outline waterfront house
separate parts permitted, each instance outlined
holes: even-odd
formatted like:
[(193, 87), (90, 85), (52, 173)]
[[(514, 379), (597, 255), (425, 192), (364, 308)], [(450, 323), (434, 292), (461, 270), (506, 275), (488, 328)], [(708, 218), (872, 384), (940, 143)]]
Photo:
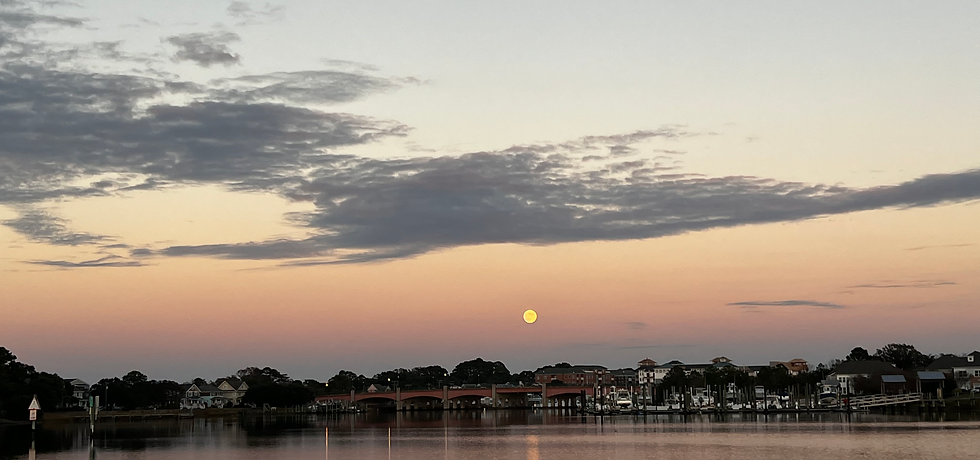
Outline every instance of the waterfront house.
[(198, 385), (190, 383), (181, 385), (183, 396), (180, 401), (180, 409), (196, 409), (219, 408), (234, 406), (240, 403), (240, 398), (235, 402), (224, 397), (225, 391), (215, 385), (205, 384)]
[(961, 368), (968, 364), (966, 357), (957, 356), (948, 354), (943, 354), (923, 369), (929, 371), (943, 372), (945, 374), (954, 375), (954, 368)]
[(90, 385), (80, 379), (65, 379), (66, 383), (71, 386), (72, 400), (65, 405), (74, 408), (82, 408), (84, 409), (88, 407), (88, 400), (90, 393)]
[(876, 374), (897, 374), (902, 373), (894, 365), (880, 361), (848, 361), (839, 364), (828, 377), (839, 381), (842, 394), (854, 394), (854, 380), (860, 377), (868, 378)]
[(215, 396), (220, 396), (226, 400), (231, 406), (238, 406), (241, 404), (241, 400), (249, 388), (245, 382), (236, 378), (228, 378), (217, 381), (217, 388), (219, 393)]
[(385, 393), (393, 391), (390, 387), (379, 383), (374, 383), (368, 387), (366, 391), (369, 393)]
[(801, 358), (797, 358), (786, 362), (778, 361), (771, 361), (769, 365), (772, 367), (785, 367), (791, 375), (798, 375), (801, 373), (805, 373), (809, 370), (807, 361)]
[(971, 391), (980, 389), (980, 352), (975, 351), (965, 356), (965, 361), (953, 367), (953, 375), (957, 382), (960, 388)]
[(927, 366), (924, 370), (928, 371), (941, 372), (954, 378), (959, 388), (969, 391), (980, 389), (980, 352), (975, 351), (965, 356), (945, 355), (941, 356)]

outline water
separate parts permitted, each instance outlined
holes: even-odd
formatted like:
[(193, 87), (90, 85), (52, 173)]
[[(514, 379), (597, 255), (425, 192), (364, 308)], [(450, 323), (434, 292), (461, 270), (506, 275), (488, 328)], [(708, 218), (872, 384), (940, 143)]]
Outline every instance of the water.
[[(524, 411), (471, 412), (404, 414), (364, 414), (355, 416), (204, 419), (169, 421), (104, 423), (90, 437), (87, 425), (49, 423), (36, 435), (36, 459), (157, 459), (161, 460), (206, 459), (234, 460), (243, 459), (403, 459), (412, 460), (471, 459), (571, 460), (578, 459), (820, 459), (853, 458), (876, 459), (939, 459), (976, 458), (980, 450), (980, 420), (973, 417), (934, 417), (829, 414), (784, 414), (764, 416), (623, 416), (602, 418)], [(30, 427), (0, 425), (0, 460), (30, 459)]]

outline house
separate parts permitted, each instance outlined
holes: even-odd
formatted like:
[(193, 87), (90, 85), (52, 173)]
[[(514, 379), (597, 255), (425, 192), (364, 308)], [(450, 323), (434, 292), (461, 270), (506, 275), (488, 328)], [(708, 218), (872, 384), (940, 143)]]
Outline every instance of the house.
[(393, 391), (390, 387), (379, 383), (374, 383), (367, 388), (367, 393), (385, 393)]
[(66, 405), (70, 407), (87, 408), (88, 406), (88, 400), (90, 393), (90, 385), (80, 379), (65, 379), (68, 385), (70, 385), (72, 389), (72, 401)]
[(980, 388), (980, 352), (975, 351), (965, 356), (943, 355), (925, 367), (925, 371), (940, 372), (953, 377), (960, 389), (971, 391)]
[(547, 367), (540, 369), (535, 372), (535, 382), (539, 384), (552, 384), (559, 382), (566, 385), (575, 386), (594, 386), (598, 384), (605, 385), (609, 385), (613, 384), (612, 374), (604, 366), (592, 365), (577, 365), (569, 367)]
[(225, 399), (227, 403), (234, 407), (241, 405), (241, 401), (249, 387), (244, 381), (236, 378), (228, 378), (226, 379), (222, 379), (216, 382), (221, 397)]
[(902, 373), (894, 365), (880, 361), (848, 361), (840, 363), (828, 377), (832, 379), (836, 379), (840, 383), (841, 393), (846, 394), (854, 394), (854, 380), (860, 377), (868, 378), (876, 374), (897, 374)]
[(954, 375), (954, 368), (962, 368), (968, 364), (966, 357), (944, 354), (925, 367), (924, 370), (929, 371), (941, 372), (945, 374)]
[(957, 381), (960, 388), (971, 391), (980, 389), (980, 352), (975, 351), (965, 356), (965, 361), (953, 367), (953, 376)]
[[(226, 391), (214, 385), (208, 384), (200, 384), (186, 383), (181, 385), (181, 389), (184, 395), (180, 402), (180, 409), (199, 409), (218, 408), (233, 407), (240, 403), (240, 396), (237, 401), (229, 399), (225, 397)], [(234, 394), (233, 391), (228, 394)]]
[(769, 363), (770, 367), (785, 367), (791, 375), (798, 375), (801, 373), (805, 373), (809, 371), (808, 364), (806, 360), (800, 358), (796, 358), (786, 362), (776, 361), (772, 361)]

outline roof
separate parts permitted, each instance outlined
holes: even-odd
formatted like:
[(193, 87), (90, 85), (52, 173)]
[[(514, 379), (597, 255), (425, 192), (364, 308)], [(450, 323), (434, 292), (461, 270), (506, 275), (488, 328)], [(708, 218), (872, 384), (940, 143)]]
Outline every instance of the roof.
[(904, 375), (882, 375), (881, 377), (883, 383), (907, 383), (906, 379)]
[(676, 360), (672, 360), (672, 361), (656, 366), (658, 368), (672, 368), (675, 366), (684, 366), (684, 363), (680, 361)]
[(627, 376), (636, 374), (636, 370), (629, 368), (624, 368), (622, 369), (618, 369), (610, 371), (610, 374), (615, 375), (627, 375)]
[(952, 355), (943, 355), (925, 367), (926, 370), (937, 370), (950, 369), (968, 364), (966, 358)]
[(223, 379), (219, 380), (219, 383), (223, 381), (228, 383), (232, 386), (236, 388), (239, 388), (243, 382), (241, 379), (235, 378), (225, 378), (227, 379)]
[(941, 372), (929, 371), (920, 371), (916, 373), (919, 380), (946, 380), (945, 374)]
[(198, 388), (203, 392), (220, 392), (221, 390), (217, 387), (213, 385), (209, 384), (205, 384), (203, 385), (199, 385)]
[(848, 361), (839, 364), (834, 370), (833, 374), (871, 375), (876, 373), (893, 372), (897, 370), (892, 364), (880, 361)]
[(583, 366), (576, 366), (565, 368), (546, 367), (536, 372), (536, 374), (542, 374), (546, 375), (551, 374), (572, 374), (593, 372), (597, 370), (605, 370), (606, 368), (602, 366), (596, 366), (587, 365)]

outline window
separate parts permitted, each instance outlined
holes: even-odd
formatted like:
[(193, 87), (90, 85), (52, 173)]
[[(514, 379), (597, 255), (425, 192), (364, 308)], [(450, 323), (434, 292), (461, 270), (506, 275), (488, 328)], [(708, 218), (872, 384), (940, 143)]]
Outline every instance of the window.
[(974, 370), (974, 376), (976, 377), (980, 377), (980, 370)]

